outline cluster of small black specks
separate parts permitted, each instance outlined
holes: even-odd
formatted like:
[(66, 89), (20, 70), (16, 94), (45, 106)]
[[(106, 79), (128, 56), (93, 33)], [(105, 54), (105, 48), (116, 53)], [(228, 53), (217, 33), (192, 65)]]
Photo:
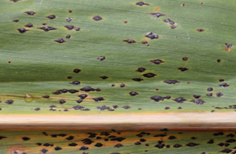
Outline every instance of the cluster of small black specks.
[(20, 29), (16, 29), (21, 33), (25, 33), (26, 31), (30, 31), (24, 28), (18, 28)]
[(98, 21), (102, 20), (103, 18), (100, 16), (95, 16), (94, 15), (93, 20)]
[(97, 58), (98, 60), (102, 61), (106, 59), (106, 57), (105, 56), (101, 56)]
[(211, 87), (209, 87), (208, 86), (207, 91), (213, 91), (213, 88)]
[(104, 76), (100, 76), (99, 78), (103, 79), (104, 80), (110, 77)]
[(164, 21), (165, 22), (171, 24), (169, 25), (174, 25), (175, 23), (175, 22), (168, 18), (162, 21)]
[(188, 59), (188, 57), (183, 57), (182, 59), (183, 61), (187, 61)]
[(147, 73), (142, 75), (145, 77), (150, 78), (157, 76), (156, 74), (152, 73)]
[(97, 90), (89, 86), (87, 86), (82, 88), (79, 90), (87, 92), (93, 91)]
[(71, 37), (71, 35), (69, 34), (65, 36), (67, 37), (65, 38), (70, 39)]
[(13, 104), (14, 101), (12, 100), (7, 100), (5, 103), (10, 105)]
[(162, 16), (165, 16), (165, 14), (159, 13), (147, 13), (151, 15), (152, 15), (156, 18), (158, 18)]
[(57, 17), (54, 15), (48, 15), (50, 16), (46, 16), (46, 18), (51, 19), (55, 19)]
[(219, 92), (215, 94), (217, 95), (215, 96), (219, 97), (223, 96), (223, 93)]
[(151, 96), (150, 98), (153, 100), (157, 102), (162, 101), (166, 98), (165, 97), (157, 96)]
[(199, 145), (199, 144), (191, 142), (187, 144), (186, 145), (186, 146), (193, 147)]
[(129, 109), (132, 108), (128, 105), (121, 107), (125, 109)]
[(141, 6), (145, 5), (149, 5), (149, 4), (141, 1), (140, 2), (136, 2), (136, 5)]
[(11, 21), (13, 22), (17, 22), (15, 23), (19, 22), (19, 19), (15, 19), (13, 20)]
[(38, 27), (38, 29), (41, 29), (45, 31), (46, 32), (53, 30), (56, 30), (57, 28), (49, 26), (44, 26), (46, 27)]
[(33, 11), (26, 11), (24, 13), (28, 14), (29, 15), (33, 15), (37, 13)]
[(221, 59), (217, 59), (217, 62), (220, 63), (221, 61)]
[(221, 83), (223, 84), (219, 84), (219, 86), (223, 87), (227, 87), (230, 86), (226, 83)]
[(136, 43), (136, 41), (132, 39), (124, 39), (123, 42), (126, 42), (130, 44), (132, 43)]
[(178, 69), (183, 72), (184, 71), (190, 70), (187, 68), (183, 67), (179, 67)]
[(103, 97), (96, 97), (98, 98), (93, 98), (94, 101), (97, 102), (105, 100)]
[(198, 32), (204, 32), (206, 30), (202, 29), (197, 29)]
[(151, 39), (158, 39), (160, 37), (158, 35), (151, 32), (148, 32), (147, 35), (144, 36)]
[(134, 78), (131, 80), (135, 81), (140, 82), (144, 80), (145, 79), (139, 78)]
[(149, 61), (155, 64), (160, 64), (166, 62), (160, 59), (153, 59), (155, 60), (151, 60)]
[(30, 28), (33, 27), (35, 26), (31, 23), (29, 23), (24, 26)]
[(195, 99), (190, 101), (196, 104), (201, 105), (205, 103), (205, 101), (201, 99)]
[(27, 141), (31, 139), (27, 137), (22, 137), (23, 142), (24, 141)]
[(60, 38), (56, 40), (53, 40), (58, 43), (62, 43), (67, 42), (62, 38)]
[(140, 67), (136, 70), (135, 71), (139, 72), (143, 72), (147, 69), (143, 67)]
[(140, 93), (138, 93), (134, 91), (130, 92), (129, 91), (130, 96), (135, 96), (139, 94)]
[(177, 97), (179, 98), (172, 99), (178, 103), (182, 103), (187, 100), (188, 99), (186, 99), (182, 97)]

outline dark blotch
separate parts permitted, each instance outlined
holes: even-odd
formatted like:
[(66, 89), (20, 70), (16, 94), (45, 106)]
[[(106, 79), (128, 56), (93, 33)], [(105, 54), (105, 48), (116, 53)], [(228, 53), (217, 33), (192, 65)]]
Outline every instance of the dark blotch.
[(169, 139), (172, 140), (177, 138), (174, 136), (169, 136), (168, 140)]
[[(230, 140), (226, 140), (226, 142), (232, 143), (236, 141), (235, 139), (228, 139)], [(232, 135), (233, 135), (233, 134), (232, 133)]]
[(43, 144), (41, 143), (36, 143), (36, 145), (41, 146)]
[(175, 23), (175, 22), (168, 18), (162, 21), (164, 21), (165, 22), (171, 24), (169, 25), (174, 25)]
[(183, 61), (187, 61), (188, 59), (188, 57), (183, 57), (182, 59)]
[(33, 27), (34, 27), (33, 24), (29, 23), (24, 26), (30, 28)]
[(147, 3), (145, 3), (141, 1), (140, 2), (136, 2), (136, 5), (141, 6), (146, 5), (150, 5)]
[(94, 142), (95, 141), (93, 141), (90, 139), (87, 138), (82, 140), (84, 144), (88, 144), (89, 145)]
[(18, 28), (20, 29), (16, 29), (21, 33), (26, 33), (24, 32), (29, 31), (27, 29), (23, 28)]
[(220, 97), (224, 95), (224, 94), (220, 92), (219, 92), (215, 94), (217, 95), (215, 96)]
[(65, 139), (70, 140), (74, 139), (74, 136), (70, 136)]
[(105, 60), (105, 56), (101, 56), (96, 59), (99, 59), (101, 61)]
[(165, 97), (157, 96), (151, 96), (150, 98), (153, 100), (157, 102), (162, 101), (166, 98)]
[(203, 29), (197, 29), (198, 32), (202, 32), (206, 30)]
[(193, 97), (197, 99), (201, 97), (201, 95), (193, 95)]
[(57, 17), (54, 15), (50, 15), (45, 17), (47, 17), (47, 18), (51, 19), (55, 19)]
[(17, 19), (13, 20), (11, 21), (13, 22), (19, 22), (19, 20)]
[(140, 67), (135, 71), (140, 72), (144, 72), (146, 69), (147, 68), (141, 67)]
[(215, 143), (214, 142), (214, 141), (215, 140), (211, 139), (206, 143), (211, 144)]
[(211, 87), (209, 87), (208, 86), (207, 91), (213, 91), (213, 88)]
[(224, 87), (226, 87), (230, 86), (226, 83), (221, 83), (223, 84), (218, 84), (219, 86)]
[(79, 27), (75, 28), (75, 31), (80, 31), (80, 29), (82, 28)]
[(90, 148), (83, 146), (78, 150), (88, 150)]
[(123, 145), (119, 143), (114, 146), (115, 147), (119, 147), (117, 148), (122, 147), (123, 147)]
[(177, 97), (179, 98), (175, 98), (174, 101), (176, 101), (178, 103), (182, 103), (187, 100), (188, 99), (186, 99), (182, 97)]
[(33, 15), (37, 13), (33, 11), (26, 11), (24, 13), (28, 14), (29, 15)]
[(81, 90), (86, 92), (95, 91), (95, 89), (89, 86), (85, 87), (84, 87), (79, 90)]
[(50, 31), (51, 30), (56, 30), (57, 28), (49, 26), (45, 26), (47, 27), (38, 27), (38, 29), (41, 29), (45, 31), (46, 32)]
[(42, 96), (42, 98), (50, 98), (50, 96), (48, 95), (44, 95), (46, 96)]
[(62, 148), (58, 146), (53, 149), (57, 150), (55, 151), (62, 150)]
[(186, 146), (193, 147), (199, 145), (199, 144), (191, 142), (187, 144), (186, 145)]
[(221, 63), (221, 59), (217, 59), (218, 64), (220, 61)]
[(168, 84), (172, 84), (181, 83), (179, 81), (175, 80), (165, 80), (167, 81), (163, 81)]
[(134, 91), (133, 91), (129, 93), (131, 97), (132, 96), (135, 96), (139, 94), (140, 93), (138, 93)]
[(22, 137), (22, 140), (27, 141), (31, 139), (27, 137)]
[(48, 150), (47, 149), (43, 149), (40, 151), (44, 154), (48, 152)]
[(123, 83), (119, 85), (121, 86), (119, 87), (125, 87), (125, 84)]
[(77, 68), (76, 67), (73, 71), (74, 73), (78, 73), (82, 71), (81, 70)]
[(232, 150), (227, 148), (221, 151), (220, 152), (224, 153), (228, 153), (232, 152)]
[(125, 109), (129, 109), (132, 108), (128, 105), (121, 107)]
[(160, 143), (154, 146), (158, 148), (160, 149), (164, 148), (165, 144)]
[(145, 77), (150, 78), (151, 78), (158, 75), (154, 74), (155, 73), (147, 73), (142, 75)]
[(56, 40), (53, 40), (58, 43), (62, 43), (67, 42), (62, 38), (60, 38)]
[(97, 102), (105, 100), (103, 97), (96, 97), (98, 98), (93, 98), (93, 100)]
[(81, 98), (81, 99), (85, 99), (88, 95), (86, 94), (82, 94), (77, 96)]
[(184, 71), (190, 70), (187, 68), (183, 67), (179, 67), (178, 69), (183, 72)]
[(79, 99), (81, 100), (76, 100), (77, 103), (79, 103), (83, 102), (83, 99)]
[(154, 59), (156, 60), (151, 60), (149, 61), (155, 64), (160, 64), (166, 62), (160, 59)]
[(223, 79), (219, 79), (220, 82), (226, 81)]
[(10, 105), (13, 104), (14, 101), (12, 100), (7, 100), (5, 103)]
[(36, 108), (33, 110), (38, 111), (40, 110), (40, 108)]
[(73, 89), (69, 89), (71, 90), (67, 90), (71, 93), (73, 94), (80, 91)]
[(103, 18), (100, 16), (95, 16), (94, 15), (93, 20), (98, 21), (102, 20)]
[(65, 25), (64, 27), (68, 29), (69, 30), (71, 30), (75, 28), (75, 26), (73, 25)]
[(67, 11), (70, 13), (74, 12), (70, 9), (70, 10)]
[(75, 143), (71, 143), (67, 146), (76, 146), (79, 145)]
[(123, 42), (126, 42), (130, 44), (132, 43), (136, 43), (136, 41), (132, 39), (125, 39), (127, 40), (123, 40)]
[(67, 37), (65, 38), (70, 39), (71, 37), (71, 35), (69, 34), (65, 36)]
[(195, 99), (190, 101), (196, 104), (201, 105), (205, 103), (205, 101), (201, 99)]
[(145, 79), (139, 78), (134, 78), (131, 80), (140, 82), (144, 80)]
[(75, 85), (80, 85), (80, 81), (74, 81), (72, 82), (69, 83)]
[(58, 103), (62, 104), (66, 103), (66, 101), (62, 99), (58, 101), (60, 102)]
[(156, 18), (158, 18), (162, 16), (165, 16), (165, 14), (159, 13), (147, 13), (151, 15), (152, 15)]
[(133, 144), (137, 145), (141, 145), (141, 142), (136, 142)]
[(177, 148), (182, 147), (182, 145), (178, 144), (176, 144), (172, 147)]
[(151, 39), (158, 39), (160, 37), (158, 35), (151, 32), (148, 32), (147, 35), (144, 36)]
[(98, 77), (104, 80), (110, 77), (104, 76), (100, 76), (102, 77)]
[(102, 143), (97, 143), (93, 146), (100, 147), (104, 146), (103, 145)]
[(73, 19), (71, 18), (66, 18), (66, 21), (69, 22)]

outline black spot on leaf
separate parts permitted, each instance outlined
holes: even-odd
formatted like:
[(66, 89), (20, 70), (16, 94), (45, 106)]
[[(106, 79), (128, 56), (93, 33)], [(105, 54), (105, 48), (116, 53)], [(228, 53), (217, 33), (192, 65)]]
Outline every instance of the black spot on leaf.
[(21, 33), (26, 33), (24, 32), (29, 31), (27, 29), (23, 28), (18, 28), (20, 29), (16, 29)]
[(224, 153), (228, 153), (232, 152), (232, 150), (227, 148), (221, 151), (220, 152)]
[(94, 142), (95, 141), (93, 141), (90, 139), (87, 138), (82, 140), (84, 144), (88, 144), (89, 145)]
[[(226, 142), (232, 143), (236, 141), (235, 139), (230, 139), (226, 140)], [(232, 135), (233, 135), (233, 134), (232, 133)]]
[(64, 27), (68, 29), (69, 30), (71, 30), (75, 28), (75, 26), (73, 25), (65, 25)]
[(98, 77), (104, 80), (110, 77), (104, 76), (100, 76), (102, 77)]
[(184, 71), (190, 70), (187, 68), (183, 67), (179, 67), (178, 69), (183, 72)]
[(102, 20), (103, 18), (100, 16), (95, 16), (94, 15), (93, 20), (98, 21)]
[(62, 150), (62, 148), (58, 146), (53, 149), (57, 150), (55, 151)]
[(12, 100), (7, 100), (5, 103), (10, 105), (13, 104), (14, 101)]
[(68, 18), (70, 17), (66, 18), (67, 23), (68, 22), (72, 21), (72, 18)]
[(144, 36), (151, 39), (158, 39), (160, 37), (158, 35), (151, 32), (148, 32), (147, 35)]
[(82, 71), (81, 70), (77, 68), (76, 67), (73, 71), (74, 73), (78, 73)]
[(196, 104), (201, 105), (205, 103), (205, 101), (201, 99), (195, 99), (190, 101)]
[(28, 14), (29, 15), (33, 15), (37, 13), (33, 11), (26, 11), (24, 13)]
[(13, 20), (12, 21), (12, 22), (16, 22), (16, 23), (20, 21), (17, 19)]
[(197, 99), (201, 97), (201, 95), (193, 95), (193, 97)]
[(123, 145), (119, 143), (114, 146), (115, 147), (119, 147), (117, 148), (123, 147)]
[(76, 100), (77, 103), (79, 103), (83, 102), (83, 99), (79, 99), (81, 100)]
[(73, 94), (80, 91), (73, 89), (69, 89), (71, 90), (67, 90), (71, 93)]
[(127, 86), (123, 83), (119, 85), (121, 86), (119, 87), (123, 87)]
[(165, 14), (159, 13), (147, 13), (151, 15), (152, 15), (156, 18), (158, 18), (162, 16), (165, 16)]
[(97, 143), (93, 146), (100, 147), (104, 146), (103, 145), (102, 143)]
[(220, 82), (226, 81), (223, 79), (219, 79)]
[(168, 84), (172, 84), (181, 83), (179, 81), (175, 80), (165, 80), (167, 81), (163, 81)]
[(186, 145), (186, 146), (193, 147), (199, 145), (199, 144), (191, 142), (187, 144)]
[(226, 87), (230, 86), (226, 83), (221, 83), (223, 84), (218, 84), (219, 86), (224, 87)]
[(70, 136), (65, 139), (70, 140), (74, 139), (74, 136)]
[(75, 146), (79, 145), (75, 143), (72, 143), (68, 144), (68, 146)]
[(56, 40), (53, 40), (58, 43), (62, 43), (67, 42), (62, 38), (60, 38)]
[(176, 144), (172, 147), (177, 148), (182, 147), (182, 145), (178, 144)]
[(71, 35), (69, 34), (65, 36), (67, 37), (65, 38), (70, 39), (71, 37)]
[(40, 151), (44, 154), (48, 152), (48, 150), (47, 149), (43, 149)]
[(45, 26), (47, 27), (38, 27), (38, 29), (41, 29), (45, 31), (46, 32), (50, 31), (51, 30), (56, 30), (57, 28), (49, 26)]
[(80, 81), (74, 81), (72, 82), (69, 83), (75, 85), (80, 85)]
[(145, 77), (150, 78), (151, 78), (158, 75), (154, 74), (155, 73), (147, 73), (142, 75)]
[(154, 146), (158, 148), (160, 149), (164, 148), (165, 144), (160, 143)]
[(68, 10), (69, 14), (70, 13), (74, 12), (72, 10)]
[(174, 136), (169, 136), (168, 140), (169, 139), (172, 140), (177, 138)]
[(139, 94), (140, 93), (138, 93), (134, 91), (133, 91), (129, 93), (131, 97), (132, 96), (135, 96)]
[(145, 79), (139, 78), (134, 78), (131, 80), (140, 82), (144, 80)]
[(215, 143), (214, 142), (214, 141), (215, 140), (211, 139), (206, 143), (211, 144)]
[(78, 150), (88, 150), (90, 148), (83, 146)]
[(85, 99), (88, 95), (86, 94), (82, 94), (77, 96), (81, 98), (81, 99)]
[(33, 110), (38, 111), (40, 110), (40, 108), (36, 108)]
[(27, 141), (31, 139), (27, 137), (22, 137), (22, 140)]
[(62, 99), (58, 101), (60, 102), (58, 103), (62, 104), (66, 103), (66, 101)]
[(125, 109), (129, 109), (132, 108), (128, 105), (121, 107)]
[(160, 59), (154, 59), (156, 60), (151, 60), (149, 61), (155, 64), (160, 64), (166, 62)]
[(145, 3), (141, 1), (140, 2), (136, 2), (136, 5), (141, 6), (146, 5), (150, 5), (147, 3)]
[(153, 100), (157, 102), (162, 101), (166, 98), (165, 97), (157, 96), (151, 96), (150, 98)]
[(67, 93), (69, 91), (66, 89), (65, 89), (58, 90), (62, 93)]
[(168, 18), (162, 21), (164, 21), (165, 22), (171, 24), (169, 25), (174, 25), (175, 23), (175, 22)]
[(132, 39), (125, 39), (127, 40), (123, 40), (123, 42), (126, 42), (130, 44), (132, 43), (136, 43), (136, 41)]
[(208, 86), (207, 91), (213, 91), (213, 88), (211, 87), (209, 87)]
[(218, 64), (220, 61), (221, 63), (221, 59), (217, 59)]
[(29, 28), (34, 27), (32, 23), (29, 23), (24, 26)]
[(96, 59), (99, 59), (101, 61), (105, 60), (105, 56), (101, 56)]
[(79, 90), (87, 92), (94, 91), (95, 91), (95, 89), (89, 86), (85, 87), (84, 87)]
[(204, 32), (206, 30), (202, 29), (197, 29), (198, 32)]
[(50, 98), (50, 96), (48, 95), (44, 95), (46, 96), (42, 96), (42, 98)]
[(136, 70), (135, 71), (139, 72), (143, 72), (147, 69), (143, 67), (140, 67)]
[(97, 101), (95, 102), (106, 100), (102, 97), (96, 97), (98, 98), (94, 98), (93, 97), (94, 101)]
[(137, 145), (141, 145), (141, 142), (136, 142), (133, 144)]
[(46, 18), (51, 19), (55, 19), (57, 17), (54, 15), (48, 15), (50, 16), (46, 16)]
[(172, 29), (174, 29), (178, 27), (174, 25), (173, 25), (169, 27)]
[(224, 95), (224, 94), (220, 92), (219, 92), (215, 94), (217, 95), (215, 96), (220, 97)]
[(179, 98), (175, 98), (174, 101), (176, 101), (178, 103), (182, 103), (187, 100), (188, 99), (186, 99), (182, 97), (177, 97)]
[(188, 59), (188, 57), (183, 57), (182, 59), (183, 61), (187, 61)]

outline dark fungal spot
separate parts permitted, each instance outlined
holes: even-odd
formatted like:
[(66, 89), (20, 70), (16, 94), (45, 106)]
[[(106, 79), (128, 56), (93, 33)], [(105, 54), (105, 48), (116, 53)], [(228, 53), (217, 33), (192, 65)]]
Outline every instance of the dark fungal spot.
[(141, 145), (141, 142), (136, 142), (133, 144), (137, 145)]
[(174, 25), (173, 25), (169, 27), (172, 29), (174, 29), (178, 27)]
[[(236, 141), (235, 139), (230, 139), (226, 140), (226, 142), (232, 143)], [(233, 134), (232, 133), (232, 135), (233, 135)]]
[(80, 91), (74, 89), (70, 89), (69, 91), (68, 89), (69, 93), (71, 93), (73, 94)]
[(78, 150), (88, 150), (90, 148), (83, 146)]
[(58, 101), (60, 102), (58, 103), (62, 104), (66, 103), (66, 101), (62, 99)]
[(27, 137), (22, 137), (22, 140), (27, 141), (31, 139)]
[(69, 84), (76, 85), (80, 85), (80, 81), (72, 81), (74, 82), (70, 82)]
[(104, 76), (100, 76), (102, 77), (98, 77), (104, 80), (110, 77)]
[(0, 140), (6, 138), (8, 137), (0, 136)]
[(60, 38), (56, 40), (53, 40), (58, 43), (62, 43), (67, 42), (62, 38)]
[(90, 133), (86, 133), (89, 134), (89, 138), (93, 138), (97, 136), (96, 135), (98, 134), (94, 133), (88, 132)]
[(215, 140), (211, 139), (206, 143), (211, 144), (215, 143), (214, 142), (214, 141)]
[(119, 143), (114, 146), (115, 147), (119, 147), (117, 148), (123, 147), (123, 145)]
[(152, 15), (156, 18), (158, 18), (162, 16), (165, 16), (165, 14), (159, 13), (147, 13), (151, 15)]
[(168, 18), (162, 21), (164, 21), (165, 22), (171, 24), (169, 25), (174, 25), (175, 23), (175, 22)]
[(140, 82), (144, 80), (145, 79), (139, 78), (134, 78), (131, 80)]
[(84, 144), (88, 144), (89, 145), (95, 141), (92, 141), (91, 139), (85, 138), (87, 139), (80, 140), (83, 141)]
[(188, 57), (183, 57), (182, 59), (183, 61), (187, 61), (188, 59)]
[(41, 146), (43, 144), (41, 143), (36, 143), (36, 145)]
[(40, 110), (40, 108), (36, 108), (33, 110), (38, 111)]
[(97, 58), (97, 59), (101, 61), (105, 60), (105, 56), (101, 56)]
[(166, 99), (170, 99), (172, 97), (168, 95), (169, 96), (163, 97)]
[(108, 141), (110, 140), (106, 138), (105, 140), (104, 138), (104, 141)]
[(151, 78), (158, 75), (154, 74), (155, 73), (147, 73), (142, 75), (145, 77), (150, 78)]
[(220, 61), (221, 63), (221, 59), (217, 59), (218, 64)]
[(145, 3), (141, 1), (140, 2), (136, 2), (136, 5), (141, 6), (146, 5), (150, 5), (147, 3)]
[(51, 19), (55, 19), (57, 17), (54, 15), (48, 15), (50, 16), (46, 16), (46, 18)]
[(224, 95), (224, 94), (220, 92), (219, 92), (215, 94), (217, 95), (215, 96), (220, 97)]
[(68, 18), (70, 17), (66, 18), (66, 21), (69, 22), (73, 19), (72, 18)]
[(75, 143), (72, 143), (68, 144), (68, 146), (75, 146), (79, 145)]
[(182, 107), (178, 107), (178, 109), (182, 109)]
[(206, 30), (203, 29), (197, 29), (198, 32), (202, 32)]
[(123, 21), (123, 23), (127, 24), (129, 22), (127, 21)]
[(223, 87), (227, 87), (230, 86), (226, 83), (221, 83), (223, 84), (219, 84), (219, 86)]
[(191, 137), (192, 140), (193, 138), (193, 140), (198, 138), (194, 137)]
[(48, 150), (44, 148), (45, 149), (43, 149), (40, 151), (44, 154), (48, 152)]
[(197, 99), (201, 97), (201, 95), (193, 95), (193, 97)]
[(143, 72), (147, 69), (143, 67), (140, 67), (136, 70), (135, 71), (139, 72)]
[(132, 108), (128, 105), (121, 107), (125, 109), (129, 109)]
[(159, 91), (159, 88), (156, 88), (156, 91)]
[(62, 148), (58, 146), (53, 149), (57, 150), (55, 151), (62, 150)]
[(48, 147), (52, 144), (46, 143), (44, 144), (42, 145)]
[(181, 83), (179, 81), (175, 80), (165, 80), (167, 81), (163, 81), (168, 84), (172, 84)]
[(12, 21), (12, 22), (16, 22), (16, 23), (20, 21), (17, 19), (13, 20)]
[(8, 63), (11, 63), (11, 61), (8, 61)]
[(123, 87), (127, 86), (123, 83), (119, 85), (121, 86), (119, 87)]
[(157, 96), (151, 96), (150, 98), (153, 100), (157, 102), (162, 101), (166, 98), (165, 97)]
[(45, 132), (42, 132), (43, 135), (47, 136), (49, 135)]
[(93, 20), (98, 21), (102, 20), (103, 18), (100, 16), (95, 16), (94, 15)]
[(160, 64), (166, 62), (160, 59), (154, 59), (156, 60), (151, 60), (149, 61), (155, 64)]
[(228, 153), (232, 152), (232, 150), (227, 148), (221, 151), (220, 152), (224, 153)]
[(12, 100), (7, 100), (5, 103), (10, 105), (13, 104), (14, 101)]
[(147, 35), (144, 36), (151, 39), (158, 39), (160, 37), (158, 35), (151, 32), (148, 32)]
[(166, 110), (170, 109), (170, 107), (165, 107), (165, 111)]
[(187, 68), (183, 67), (179, 67), (178, 69), (183, 72), (184, 71), (190, 70)]
[(201, 99), (195, 99), (190, 101), (196, 104), (201, 105), (205, 103), (205, 101)]
[(67, 134), (57, 134), (58, 136), (63, 137), (67, 136)]
[(32, 23), (29, 23), (24, 26), (29, 28), (34, 27)]
[(33, 11), (26, 11), (24, 13), (28, 14), (29, 15), (33, 15), (37, 13)]
[(75, 28), (75, 26), (73, 25), (65, 25), (64, 27), (68, 29), (69, 30), (71, 30)]
[(96, 97), (98, 98), (93, 98), (93, 100), (97, 102), (105, 100), (103, 97)]
[(160, 143), (154, 146), (158, 148), (160, 149), (164, 148), (165, 144)]
[(26, 33), (24, 32), (29, 31), (27, 29), (23, 28), (18, 28), (20, 29), (16, 29), (21, 33)]
[[(234, 137), (234, 134), (229, 134), (225, 137)], [(227, 142), (227, 141), (226, 140), (226, 142)]]
[(122, 41), (125, 42), (126, 42), (130, 44), (132, 43), (136, 43), (136, 41), (132, 39), (126, 39)]
[(139, 94), (140, 93), (138, 93), (134, 91), (130, 92), (129, 91), (130, 96), (135, 96)]
[(58, 90), (62, 93), (67, 93), (69, 91), (66, 89), (65, 89)]
[(186, 5), (183, 3), (182, 2), (181, 7), (184, 7)]
[(53, 134), (50, 136), (54, 138), (58, 136), (56, 134)]
[(70, 10), (67, 11), (70, 13), (74, 12), (70, 9)]
[(186, 146), (193, 147), (199, 145), (199, 144), (191, 142), (187, 144), (186, 145)]
[(85, 99), (88, 95), (86, 94), (82, 94), (77, 96), (81, 98), (81, 99)]
[(65, 139), (70, 140), (74, 139), (74, 136), (70, 136)]
[(51, 30), (56, 30), (57, 28), (49, 26), (45, 26), (47, 27), (38, 27), (38, 29), (41, 29), (45, 31), (46, 32), (50, 31)]
[(74, 73), (78, 73), (82, 71), (81, 70), (77, 68), (76, 67), (73, 71)]
[(65, 36), (67, 37), (65, 38), (70, 39), (71, 37), (71, 35), (69, 34)]
[(182, 147), (182, 145), (178, 144), (176, 144), (172, 147), (177, 148)]
[(42, 23), (42, 25), (47, 25), (47, 23)]
[(80, 29), (82, 28), (79, 27), (75, 28), (75, 31), (80, 31)]
[(113, 108), (116, 108), (114, 109), (118, 108), (118, 105), (113, 105)]
[(178, 103), (182, 103), (187, 100), (188, 99), (186, 99), (182, 97), (177, 97), (179, 98), (175, 98), (174, 101), (176, 101)]
[(9, 1), (16, 2), (21, 1), (19, 0), (11, 0)]
[(72, 79), (74, 77), (71, 76), (67, 76), (67, 79)]
[(95, 89), (89, 86), (85, 87), (84, 87), (79, 90), (87, 92), (94, 91), (95, 91)]
[(79, 103), (83, 102), (83, 99), (79, 99), (81, 100), (76, 100), (77, 103)]
[(42, 96), (42, 98), (50, 98), (50, 96), (48, 95), (44, 95), (46, 96)]
[(102, 143), (97, 143), (93, 146), (100, 147), (104, 146), (103, 145)]
[(220, 82), (226, 81), (223, 79), (219, 79)]
[(148, 44), (148, 42), (147, 41), (143, 41), (140, 43), (144, 44)]
[(169, 139), (172, 140), (177, 138), (174, 136), (169, 136), (168, 140)]
[(207, 91), (213, 91), (213, 88), (211, 87), (209, 87), (208, 86)]

